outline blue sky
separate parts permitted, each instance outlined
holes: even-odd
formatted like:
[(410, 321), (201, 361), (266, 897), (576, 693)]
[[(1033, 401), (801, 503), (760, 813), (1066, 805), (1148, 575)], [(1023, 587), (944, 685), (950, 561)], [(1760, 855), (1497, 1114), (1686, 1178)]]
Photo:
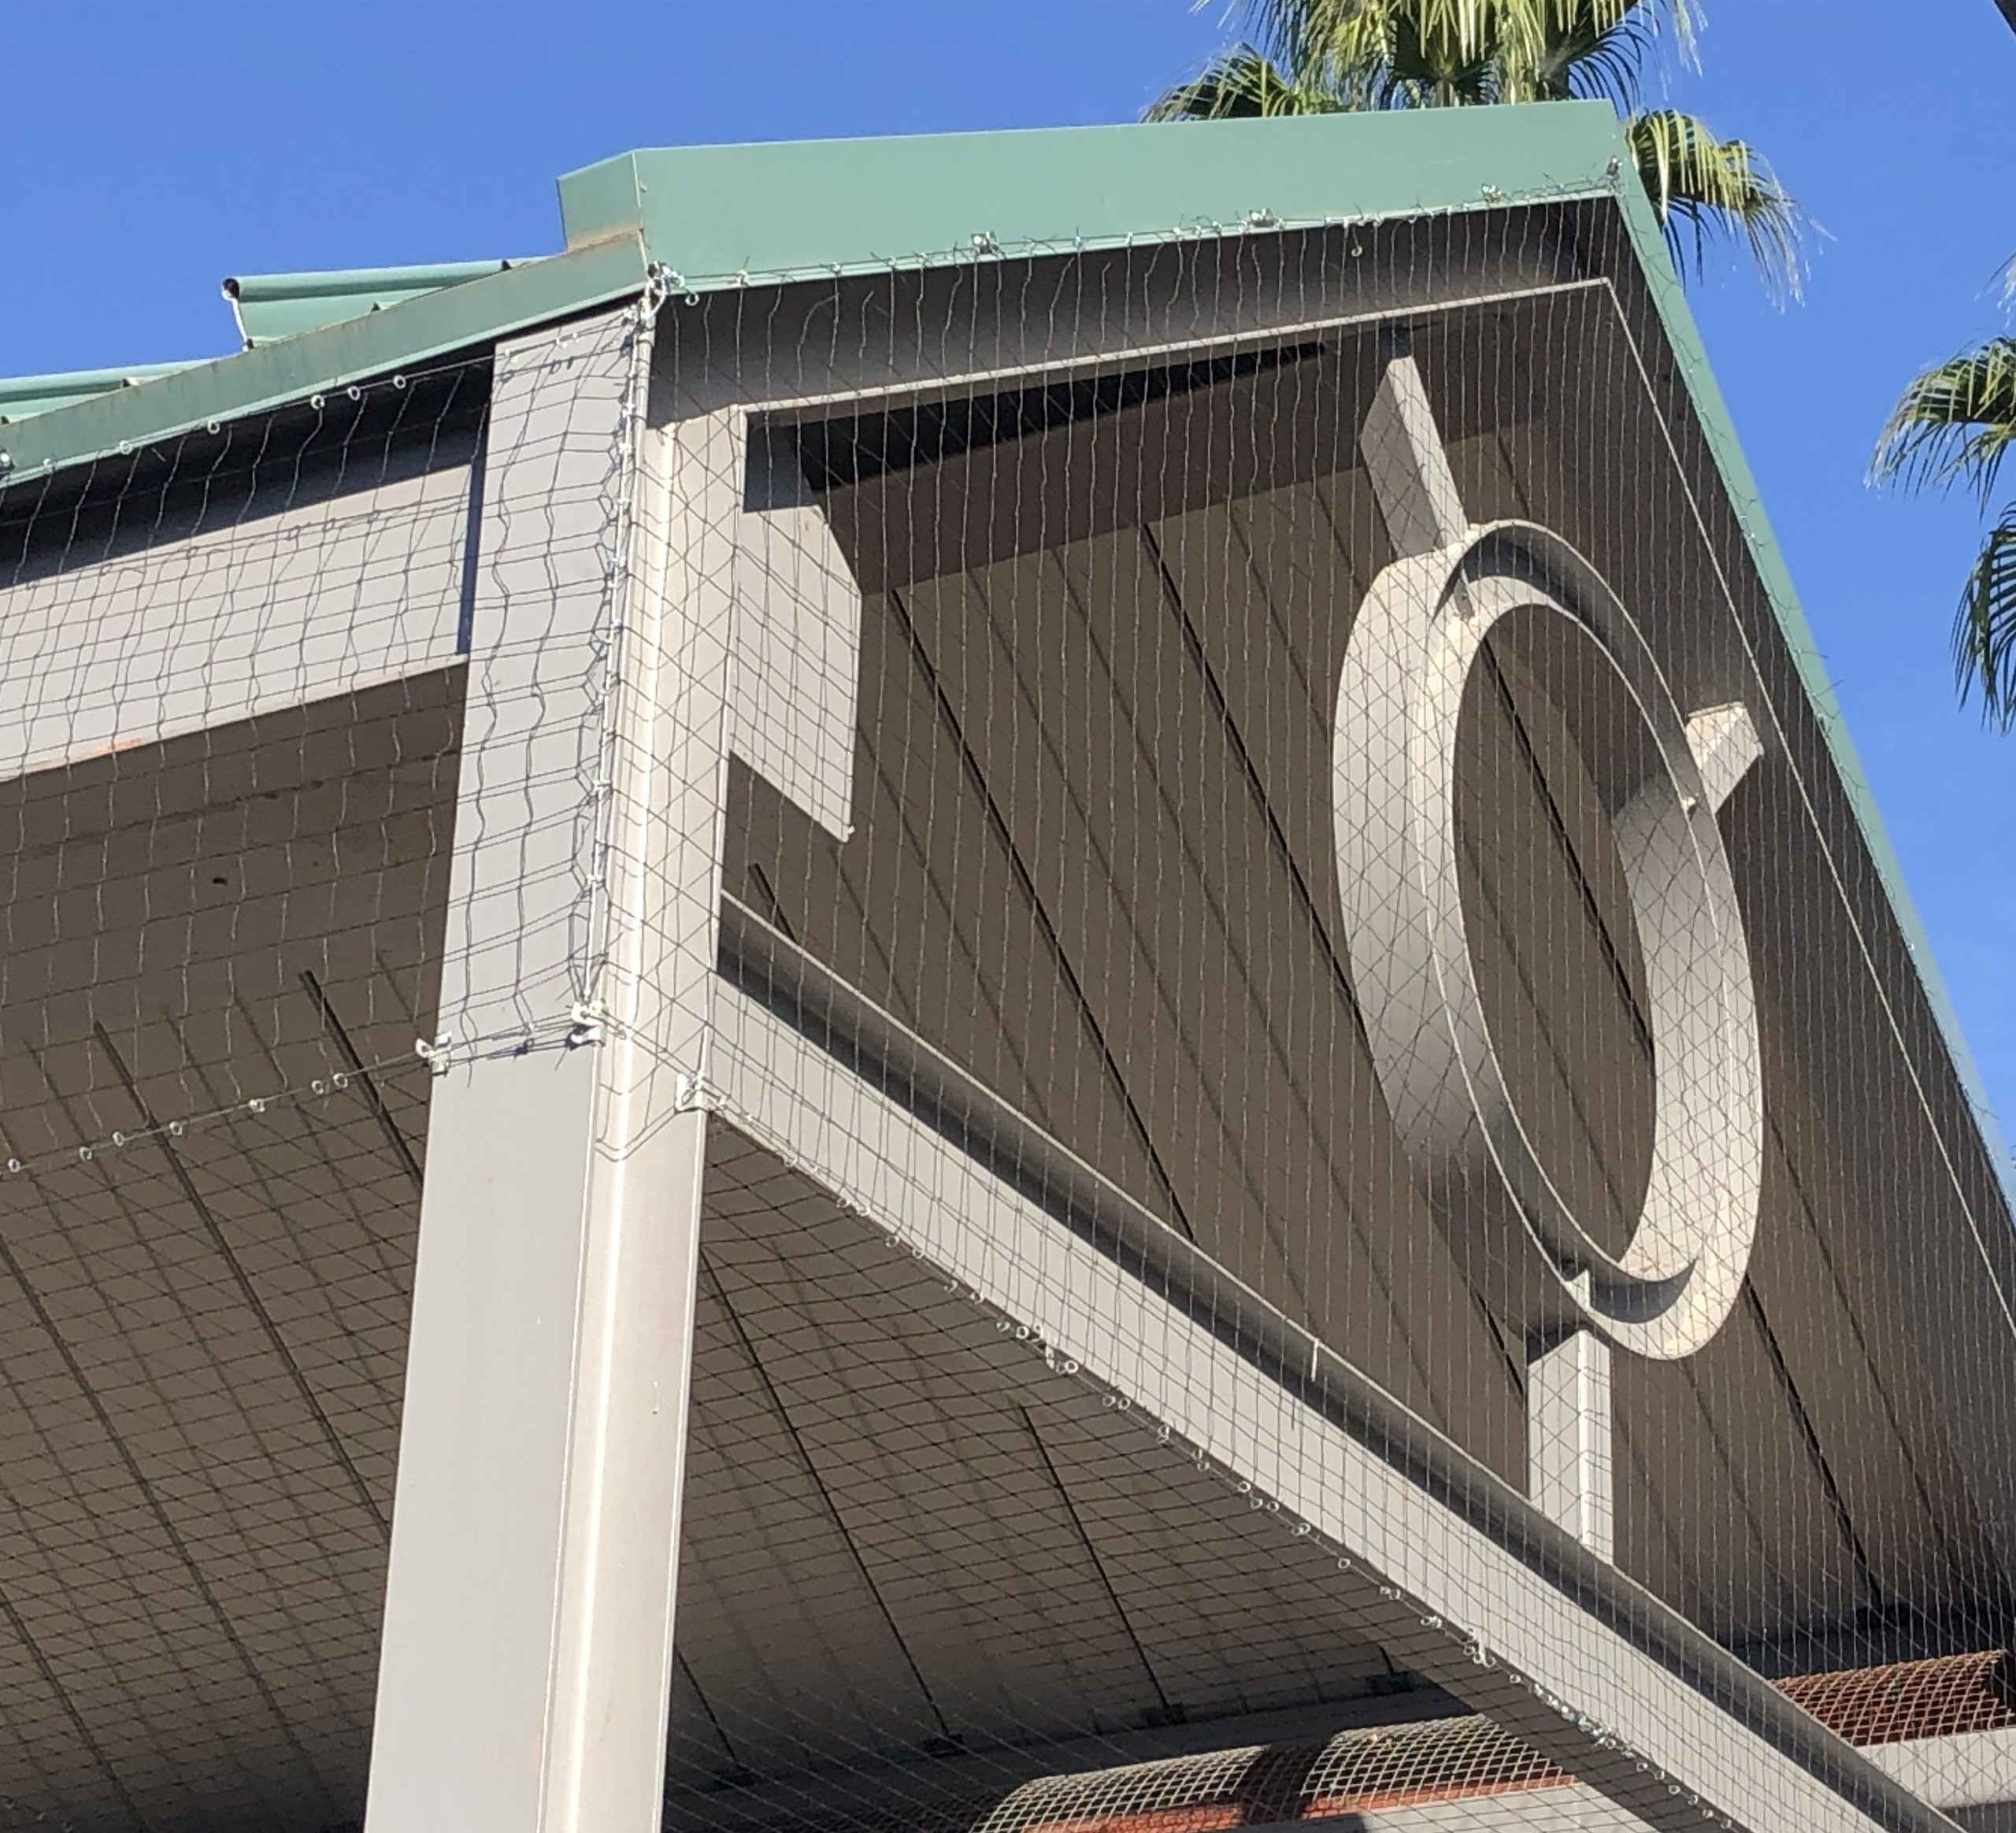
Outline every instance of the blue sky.
[[(556, 246), (555, 175), (634, 145), (1126, 120), (1223, 36), (1219, 8), (1193, 13), (1184, 0), (658, 0), (650, 4), (345, 1), (340, 5), (20, 0), (0, 13), (10, 183), (0, 204), (0, 373), (94, 366), (221, 353), (234, 341), (217, 283), (224, 274), (536, 253)], [(1763, 148), (1824, 228), (1804, 306), (1773, 312), (1740, 268), (1712, 273), (1692, 294), (1711, 356), (1995, 1105), (2016, 1119), (2016, 740), (1993, 738), (1955, 705), (1945, 642), (1951, 602), (1978, 535), (1971, 504), (1905, 502), (1870, 493), (1862, 480), (1870, 443), (1899, 386), (1917, 368), (2002, 324), (1994, 276), (2016, 246), (2008, 124), (2016, 40), (1988, 0), (1707, 0), (1700, 74), (1677, 74), (1675, 98)]]

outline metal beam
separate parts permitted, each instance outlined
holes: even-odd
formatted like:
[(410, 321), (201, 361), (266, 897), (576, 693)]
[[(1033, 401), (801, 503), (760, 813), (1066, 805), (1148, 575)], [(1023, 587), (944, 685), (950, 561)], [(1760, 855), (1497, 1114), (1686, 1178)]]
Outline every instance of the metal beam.
[[(1940, 1828), (1947, 1823), (1586, 1551), (1524, 1510), (1518, 1525), (1489, 1478), (1393, 1403), (1353, 1423), (1351, 1398), (1320, 1404), (1332, 1378), (1351, 1386), (1336, 1358), (1296, 1331), (1262, 1302), (1109, 1188), (1079, 1220), (1072, 1186), (1096, 1174), (1044, 1165), (1045, 1202), (992, 1166), (1007, 1150), (983, 1136), (1001, 1105), (885, 1019), (844, 1011), (849, 995), (791, 951), (819, 1002), (809, 1024), (874, 1078), (852, 1073), (778, 1013), (790, 992), (774, 978), (762, 998), (724, 981), (714, 1059), (720, 1098), (737, 1127), (795, 1163), (980, 1298), (1029, 1330), (1049, 1357), (1072, 1363), (1341, 1552), (1349, 1565), (1339, 1580), (1374, 1634), (1414, 1672), (1447, 1688), (1658, 1827), (1697, 1827), (1704, 1806), (1752, 1829)], [(915, 1054), (917, 1084), (936, 1105), (928, 1121), (909, 1111), (892, 1049)]]
[(455, 661), (468, 542), (472, 468), (464, 449), (410, 457), (365, 487), (335, 493), (305, 487), (278, 509), (255, 498), (256, 514), (234, 507), (131, 552), (90, 551), (24, 572), (0, 590), (0, 612), (13, 654), (35, 658), (0, 676), (0, 776), (18, 776), (239, 721), (447, 665)]

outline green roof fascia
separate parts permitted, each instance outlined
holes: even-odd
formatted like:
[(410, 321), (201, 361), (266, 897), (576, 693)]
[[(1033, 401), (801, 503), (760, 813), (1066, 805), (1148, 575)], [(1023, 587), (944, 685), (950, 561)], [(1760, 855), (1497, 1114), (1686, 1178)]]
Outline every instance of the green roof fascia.
[(0, 380), (0, 427), (108, 392), (135, 386), (194, 365), (187, 362), (95, 369)]
[(241, 276), (222, 282), (223, 295), (230, 302), (243, 339), (248, 347), (384, 308), (426, 293), (493, 275), (520, 262), (492, 261), (329, 272)]
[[(2006, 1201), (2016, 1213), (2016, 1168), (1874, 797), (1833, 688), (1703, 346), (1655, 213), (1640, 184), (1619, 187), (1620, 205), (1668, 341), (1748, 548), (1812, 705), (1982, 1135)], [(1614, 128), (1620, 157), (1628, 157), (1621, 132)]]
[(376, 310), (51, 409), (22, 424), (0, 428), (1, 483), (14, 487), (62, 467), (128, 453), (147, 444), (484, 344), (504, 335), (644, 291), (647, 265), (640, 245), (633, 237), (519, 265), (410, 298)]
[(567, 246), (578, 249), (613, 235), (638, 235), (677, 286), (696, 293), (736, 285), (1180, 239), (1214, 231), (1274, 228), (1562, 198), (1614, 188), (1621, 150), (1614, 111), (1603, 102), (1567, 102), (1510, 108), (1452, 109), (695, 147), (638, 150), (563, 176), (558, 185)]

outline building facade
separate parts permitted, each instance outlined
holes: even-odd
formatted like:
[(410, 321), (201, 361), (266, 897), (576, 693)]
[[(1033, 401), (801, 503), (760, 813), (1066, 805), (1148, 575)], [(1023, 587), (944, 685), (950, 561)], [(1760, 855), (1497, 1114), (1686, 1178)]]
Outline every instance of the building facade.
[(1603, 105), (637, 153), (561, 180), (565, 252), (528, 261), (228, 282), (246, 348), (220, 362), (0, 387), (0, 716), (10, 863), (1, 956), (0, 1826), (1163, 1833), (1237, 1827), (1918, 1829), (1997, 1824), (2016, 1796), (2009, 1613), (2016, 1561), (2016, 1249), (1998, 1143), (1648, 210)]

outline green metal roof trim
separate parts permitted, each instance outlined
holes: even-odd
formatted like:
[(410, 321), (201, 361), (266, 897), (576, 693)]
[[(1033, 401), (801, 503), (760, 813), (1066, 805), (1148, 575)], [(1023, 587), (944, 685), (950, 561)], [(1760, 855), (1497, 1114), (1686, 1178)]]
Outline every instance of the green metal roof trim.
[(221, 285), (246, 348), (376, 311), (429, 292), (494, 275), (521, 262), (494, 261), (321, 272), (246, 276), (226, 279)]
[(1878, 866), (2006, 1191), (2009, 1158), (1693, 322), (1651, 208), (1633, 180), (1619, 125), (1607, 103), (1585, 102), (1481, 109), (640, 150), (580, 170), (558, 180), (567, 254), (404, 293), (373, 283), (401, 273), (465, 274), (468, 269), (389, 270), (374, 275), (271, 276), (243, 287), (301, 288), (298, 300), (358, 300), (362, 313), (63, 406), (0, 431), (0, 448), (15, 483), (430, 359), (642, 291), (654, 264), (669, 270), (684, 291), (910, 267), (1601, 195), (1618, 199), (1695, 409)]
[(117, 390), (133, 387), (193, 365), (187, 362), (72, 372), (0, 380), (0, 426), (9, 425), (32, 417)]
[[(524, 261), (495, 261), (339, 272), (243, 276), (225, 280), (222, 287), (246, 348), (367, 314), (426, 294), (498, 273)], [(0, 380), (0, 426), (11, 425), (37, 415), (198, 366), (204, 359), (188, 361), (89, 370)]]
[(130, 452), (143, 446), (491, 342), (500, 336), (643, 291), (648, 268), (641, 247), (633, 239), (511, 267), (217, 359), (176, 368), (141, 385), (74, 402), (0, 431), (0, 483), (15, 488), (61, 468)]
[[(1607, 104), (1569, 102), (1519, 108), (1053, 130), (637, 151), (561, 178), (558, 186), (568, 253), (521, 265), (440, 268), (244, 278), (258, 305), (309, 304), (323, 314), (316, 325), (132, 388), (50, 410), (0, 436), (9, 482), (100, 457), (435, 356), (643, 288), (650, 263), (662, 263), (687, 291), (1034, 252), (1176, 239), (1230, 228), (1251, 231), (1614, 192), (1621, 142)], [(402, 276), (423, 283), (395, 298)]]
[(634, 234), (687, 290), (706, 291), (750, 281), (827, 276), (1174, 238), (1232, 228), (1270, 228), (1583, 195), (1612, 187), (1622, 149), (1614, 113), (1603, 102), (1566, 102), (1518, 108), (1458, 109), (1188, 124), (1171, 124), (639, 150), (561, 178), (561, 219), (569, 249)]

